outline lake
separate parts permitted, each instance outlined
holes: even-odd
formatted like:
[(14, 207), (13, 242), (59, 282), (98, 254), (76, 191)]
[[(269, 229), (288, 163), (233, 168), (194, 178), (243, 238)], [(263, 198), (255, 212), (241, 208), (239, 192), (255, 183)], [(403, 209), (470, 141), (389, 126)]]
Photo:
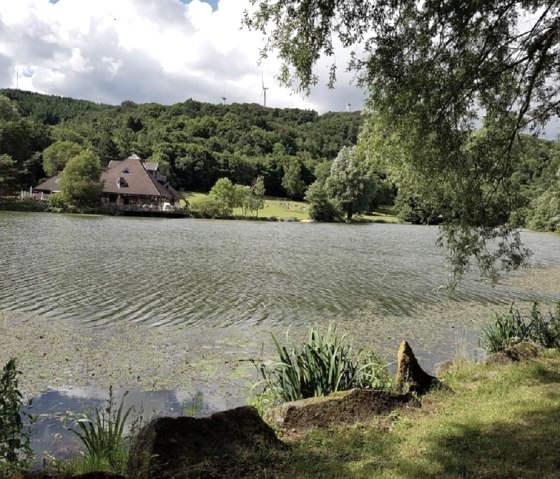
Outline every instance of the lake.
[[(435, 246), (437, 227), (374, 224), (348, 225), (135, 218), (0, 212), (0, 311), (3, 316), (3, 352), (0, 357), (19, 353), (25, 389), (33, 394), (47, 390), (59, 394), (73, 387), (105, 387), (110, 383), (150, 390), (189, 390), (192, 395), (203, 392), (207, 411), (240, 404), (249, 393), (247, 386), (256, 380), (250, 359), (270, 356), (270, 332), (281, 336), (290, 327), (292, 337), (300, 337), (310, 324), (325, 327), (334, 320), (359, 346), (371, 347), (393, 361), (399, 341), (407, 338), (426, 369), (457, 354), (478, 355), (477, 342), (481, 324), (488, 319), (489, 309), (505, 310), (513, 300), (518, 302), (538, 300), (549, 303), (558, 299), (558, 294), (511, 283), (493, 287), (469, 274), (452, 295), (440, 286), (446, 283), (445, 252)], [(524, 232), (523, 239), (534, 252), (533, 265), (544, 269), (560, 266), (560, 236)]]

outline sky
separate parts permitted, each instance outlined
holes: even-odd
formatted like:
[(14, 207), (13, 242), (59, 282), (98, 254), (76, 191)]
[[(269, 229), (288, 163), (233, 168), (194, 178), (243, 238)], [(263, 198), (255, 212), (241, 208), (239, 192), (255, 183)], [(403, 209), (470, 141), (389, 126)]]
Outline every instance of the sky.
[(267, 107), (294, 107), (315, 110), (319, 112), (360, 110), (366, 94), (352, 83), (352, 74), (344, 71), (347, 53), (340, 48), (336, 53), (339, 80), (334, 90), (327, 89), (327, 62), (318, 65), (319, 83), (307, 97), (280, 86), (274, 77), (279, 73), (280, 62), (271, 56), (259, 64), (259, 51), (265, 41), (262, 35), (240, 27), (243, 13), (250, 6), (247, 0), (0, 0), (0, 88), (15, 88), (112, 104), (118, 104), (125, 100), (171, 104), (191, 98), (203, 102), (220, 103), (225, 96), (227, 103), (263, 103), (263, 82), (267, 89)]

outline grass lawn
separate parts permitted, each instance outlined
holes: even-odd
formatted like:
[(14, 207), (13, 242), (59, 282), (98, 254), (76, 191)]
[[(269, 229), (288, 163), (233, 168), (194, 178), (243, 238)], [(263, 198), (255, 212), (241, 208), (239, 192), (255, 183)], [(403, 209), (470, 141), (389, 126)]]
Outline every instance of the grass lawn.
[[(306, 202), (280, 198), (266, 197), (264, 208), (259, 211), (259, 217), (263, 217), (268, 218), (275, 217), (281, 220), (309, 220), (308, 210), (308, 206)], [(362, 215), (355, 217), (354, 222), (396, 223), (400, 222), (390, 207), (380, 207), (378, 210), (370, 215)], [(190, 205), (196, 206), (196, 203), (208, 196), (206, 193), (188, 192), (185, 195)], [(242, 213), (240, 207), (233, 210), (235, 216), (241, 216)]]
[(240, 477), (281, 478), (331, 478), (335, 479), (384, 478), (560, 478), (560, 352), (554, 350), (536, 360), (520, 364), (502, 365), (463, 364), (444, 377), (453, 391), (438, 391), (425, 396), (422, 409), (402, 416), (396, 414), (389, 419), (375, 421), (366, 426), (340, 427), (310, 433), (302, 439), (292, 442), (292, 451), (269, 455), (247, 475)]

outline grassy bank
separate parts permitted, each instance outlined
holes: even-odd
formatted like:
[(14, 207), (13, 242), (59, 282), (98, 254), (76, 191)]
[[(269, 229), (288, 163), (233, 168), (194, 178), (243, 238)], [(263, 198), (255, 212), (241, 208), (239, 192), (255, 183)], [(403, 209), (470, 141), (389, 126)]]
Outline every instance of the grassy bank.
[[(309, 220), (308, 207), (308, 203), (301, 201), (296, 201), (284, 198), (275, 198), (269, 197), (265, 199), (264, 208), (259, 211), (259, 217), (264, 218), (275, 218), (282, 221), (304, 221)], [(366, 215), (360, 215), (355, 217), (353, 222), (362, 223), (399, 223), (400, 221), (391, 207), (379, 207), (376, 212)], [(196, 208), (196, 204), (208, 196), (206, 193), (188, 192), (185, 196), (190, 205)], [(234, 210), (234, 216), (242, 216), (242, 212), (239, 207)]]
[(244, 477), (289, 478), (517, 478), (548, 478), (559, 477), (560, 463), (560, 364), (560, 352), (554, 351), (528, 363), (506, 365), (462, 364), (446, 375), (445, 379), (454, 391), (439, 391), (424, 397), (422, 409), (406, 415), (377, 420), (366, 426), (340, 427), (310, 433), (304, 437), (291, 440), (293, 450), (267, 457)]

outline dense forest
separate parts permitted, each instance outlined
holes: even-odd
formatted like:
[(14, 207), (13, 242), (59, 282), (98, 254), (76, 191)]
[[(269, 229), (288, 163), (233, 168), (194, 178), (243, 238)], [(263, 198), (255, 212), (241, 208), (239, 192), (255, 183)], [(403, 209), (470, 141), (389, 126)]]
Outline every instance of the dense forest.
[[(145, 160), (157, 162), (178, 190), (208, 192), (219, 178), (228, 178), (234, 184), (249, 185), (262, 176), (267, 195), (310, 200), (317, 219), (331, 220), (336, 218), (330, 199), (337, 197), (337, 206), (348, 219), (379, 204), (395, 202), (403, 218), (418, 223), (432, 223), (441, 219), (441, 212), (431, 206), (430, 201), (402, 188), (398, 191), (380, 167), (368, 164), (367, 155), (355, 148), (364, 118), (360, 112), (319, 114), (309, 110), (268, 108), (255, 104), (209, 104), (191, 100), (167, 106), (154, 103), (140, 104), (126, 101), (117, 106), (97, 104), (87, 101), (7, 89), (0, 91), (0, 194), (5, 195), (26, 189), (48, 176), (61, 171), (70, 157), (86, 149), (93, 151), (105, 166), (111, 160), (126, 158), (134, 152)], [(516, 159), (513, 188), (520, 192), (521, 199), (508, 220), (516, 226), (555, 231), (560, 225), (560, 143), (524, 135)]]
[[(136, 104), (127, 100), (118, 106), (100, 105), (86, 101), (13, 90), (0, 90), (0, 94), (10, 99), (16, 106), (20, 117), (17, 121), (31, 129), (40, 141), (26, 147), (25, 157), (16, 160), (19, 170), (27, 169), (27, 173), (19, 176), (19, 186), (26, 187), (46, 174), (40, 169), (42, 150), (58, 142), (71, 142), (93, 149), (104, 164), (115, 159), (123, 159), (134, 153), (146, 160), (158, 162), (167, 172), (174, 186), (183, 190), (208, 191), (220, 177), (228, 177), (235, 183), (248, 185), (258, 176), (264, 176), (266, 190), (269, 195), (286, 196), (287, 192), (281, 184), (287, 171), (298, 176), (304, 184), (310, 184), (315, 178), (314, 171), (317, 165), (334, 159), (342, 147), (355, 144), (362, 121), (360, 112), (319, 114), (308, 110), (265, 108), (256, 104), (209, 104), (191, 100), (169, 106), (154, 104)], [(10, 154), (15, 153), (3, 138), (0, 152)], [(297, 191), (295, 196), (303, 197), (303, 191)]]

